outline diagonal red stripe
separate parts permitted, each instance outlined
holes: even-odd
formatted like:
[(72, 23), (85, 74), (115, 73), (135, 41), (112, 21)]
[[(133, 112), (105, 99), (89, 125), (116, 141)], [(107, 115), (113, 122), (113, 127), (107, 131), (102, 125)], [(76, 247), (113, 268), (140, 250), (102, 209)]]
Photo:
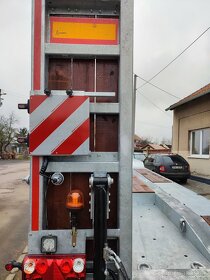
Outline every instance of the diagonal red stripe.
[(35, 112), (35, 109), (41, 105), (41, 103), (42, 103), (49, 97), (45, 96), (41, 95), (43, 96), (31, 96), (30, 101), (30, 112), (31, 114), (34, 110)]
[(62, 154), (60, 155), (69, 154), (73, 154), (73, 152), (81, 146), (89, 137), (90, 133), (90, 129), (89, 118), (73, 132), (60, 146), (53, 151), (52, 152), (53, 155)]
[(56, 110), (52, 112), (52, 114), (39, 125), (30, 135), (30, 152), (33, 152), (43, 141), (61, 125), (70, 115), (74, 112), (86, 101), (88, 97), (83, 96), (81, 97), (75, 97), (67, 98)]

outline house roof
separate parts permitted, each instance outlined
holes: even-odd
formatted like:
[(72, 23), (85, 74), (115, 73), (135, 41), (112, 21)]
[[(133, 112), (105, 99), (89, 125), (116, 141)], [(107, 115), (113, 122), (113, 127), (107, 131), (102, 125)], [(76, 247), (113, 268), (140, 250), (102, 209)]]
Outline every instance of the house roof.
[(148, 147), (149, 147), (154, 150), (165, 150), (170, 148), (166, 148), (160, 145), (156, 144), (147, 144), (147, 145), (142, 148), (144, 149)]
[(166, 109), (166, 111), (170, 110), (174, 110), (175, 108), (180, 106), (191, 101), (201, 97), (205, 95), (210, 93), (210, 83), (208, 84), (195, 92), (188, 96), (184, 98), (178, 102), (172, 105)]
[(134, 138), (134, 140), (139, 141), (142, 139), (137, 135), (135, 133)]

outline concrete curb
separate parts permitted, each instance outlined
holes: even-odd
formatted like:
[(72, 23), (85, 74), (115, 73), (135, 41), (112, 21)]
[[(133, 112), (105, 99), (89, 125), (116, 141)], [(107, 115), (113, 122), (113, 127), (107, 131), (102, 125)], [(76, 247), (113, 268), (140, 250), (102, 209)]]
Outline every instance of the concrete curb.
[[(12, 280), (14, 279), (16, 275), (19, 270), (16, 268), (14, 268), (6, 278), (5, 280)], [(18, 262), (22, 263), (24, 258), (28, 251), (28, 246), (26, 246), (23, 251), (21, 255), (19, 257), (17, 261)]]
[(196, 181), (210, 185), (210, 179), (209, 179), (202, 177), (192, 175), (191, 174), (190, 179)]

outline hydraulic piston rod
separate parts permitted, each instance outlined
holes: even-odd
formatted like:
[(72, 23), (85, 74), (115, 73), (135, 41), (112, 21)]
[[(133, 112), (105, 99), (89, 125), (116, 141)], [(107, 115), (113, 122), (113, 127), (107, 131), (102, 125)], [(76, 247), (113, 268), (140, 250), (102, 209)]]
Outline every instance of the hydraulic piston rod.
[(94, 175), (92, 178), (92, 184), (94, 196), (94, 259), (93, 270), (94, 280), (105, 280), (106, 276), (105, 275), (106, 265), (103, 254), (104, 249), (107, 242), (107, 211), (108, 203), (107, 199), (108, 195), (108, 190), (110, 183), (109, 179), (113, 180), (105, 173), (94, 173)]

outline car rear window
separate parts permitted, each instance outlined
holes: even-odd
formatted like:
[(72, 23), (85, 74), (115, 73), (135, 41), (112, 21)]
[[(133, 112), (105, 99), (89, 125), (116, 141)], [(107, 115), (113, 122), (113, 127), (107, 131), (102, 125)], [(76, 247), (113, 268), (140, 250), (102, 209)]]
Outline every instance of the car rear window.
[(177, 164), (187, 164), (187, 163), (184, 158), (181, 157), (176, 155), (172, 155), (170, 156), (163, 156), (164, 162), (164, 163), (168, 165)]

